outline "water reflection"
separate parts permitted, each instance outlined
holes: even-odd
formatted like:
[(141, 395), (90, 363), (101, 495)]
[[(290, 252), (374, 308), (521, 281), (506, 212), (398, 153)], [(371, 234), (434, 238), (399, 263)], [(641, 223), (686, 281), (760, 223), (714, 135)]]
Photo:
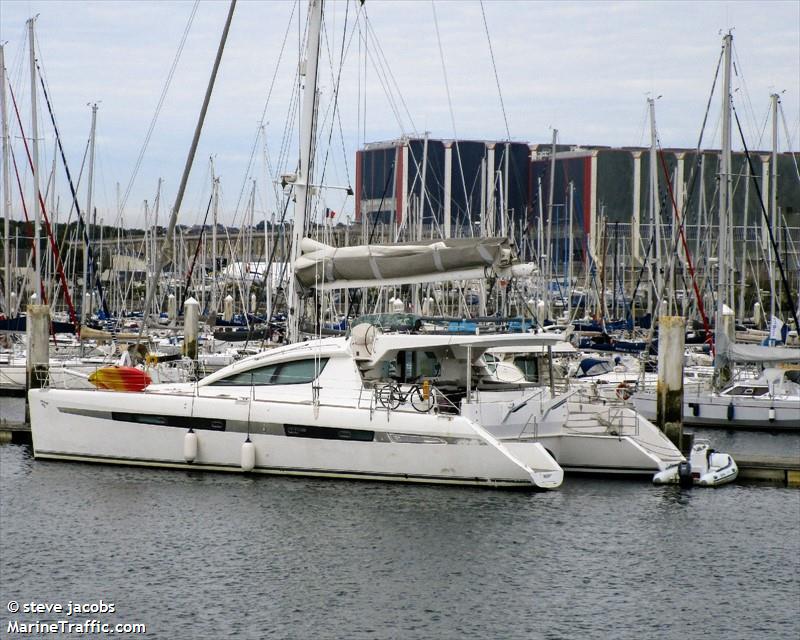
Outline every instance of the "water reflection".
[[(276, 478), (32, 461), (29, 446), (0, 446), (0, 591), (10, 599), (95, 600), (101, 597), (119, 601), (121, 614), (108, 622), (147, 621), (149, 637), (193, 637), (500, 638), (585, 638), (592, 637), (685, 639), (688, 629), (713, 629), (721, 637), (795, 639), (800, 636), (800, 505), (798, 490), (730, 485), (717, 489), (684, 489), (635, 481), (568, 477), (560, 490), (540, 494), (294, 478)], [(686, 593), (687, 567), (695, 566), (702, 557), (701, 587)]]

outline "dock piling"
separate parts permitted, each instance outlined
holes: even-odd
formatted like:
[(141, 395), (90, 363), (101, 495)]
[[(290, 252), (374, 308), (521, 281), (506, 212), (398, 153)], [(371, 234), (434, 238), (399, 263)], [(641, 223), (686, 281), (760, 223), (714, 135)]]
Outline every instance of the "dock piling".
[[(50, 309), (49, 305), (29, 304), (27, 308), (26, 328), (27, 340), (26, 379), (26, 390), (41, 388), (46, 383), (49, 369)], [(28, 396), (26, 392), (26, 421), (29, 421)]]
[(233, 318), (233, 301), (234, 303), (233, 296), (229, 295), (224, 298), (223, 304), (223, 320), (226, 322), (231, 322)]
[(199, 314), (200, 310), (198, 301), (191, 297), (184, 301), (184, 354), (196, 362), (198, 353), (198, 344)]
[(683, 446), (682, 425), (684, 349), (685, 337), (685, 318), (678, 316), (665, 316), (660, 316), (659, 323), (657, 401), (656, 425), (679, 448)]

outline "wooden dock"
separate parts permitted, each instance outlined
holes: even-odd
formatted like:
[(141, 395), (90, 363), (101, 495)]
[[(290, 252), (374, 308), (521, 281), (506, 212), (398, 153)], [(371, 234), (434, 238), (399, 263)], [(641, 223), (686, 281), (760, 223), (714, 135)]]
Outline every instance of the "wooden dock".
[(746, 483), (755, 481), (776, 483), (791, 487), (800, 487), (800, 457), (782, 457), (746, 455), (733, 455), (740, 470), (737, 481)]
[(0, 444), (11, 443), (26, 444), (30, 444), (32, 440), (30, 425), (25, 423), (15, 422), (8, 421), (4, 419), (0, 419)]

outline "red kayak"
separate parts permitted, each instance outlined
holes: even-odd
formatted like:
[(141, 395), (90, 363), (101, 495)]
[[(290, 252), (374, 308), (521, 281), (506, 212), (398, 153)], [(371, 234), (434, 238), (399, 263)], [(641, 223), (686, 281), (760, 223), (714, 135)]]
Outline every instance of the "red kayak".
[(140, 369), (134, 367), (120, 366), (109, 366), (97, 370), (89, 376), (88, 380), (99, 389), (103, 389), (121, 391), (141, 391), (149, 385), (152, 381), (149, 375)]

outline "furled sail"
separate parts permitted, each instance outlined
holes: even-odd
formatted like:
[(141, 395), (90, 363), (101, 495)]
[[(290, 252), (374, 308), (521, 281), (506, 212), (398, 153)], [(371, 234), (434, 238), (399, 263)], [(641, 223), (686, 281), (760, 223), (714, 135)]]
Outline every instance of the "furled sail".
[(301, 243), (302, 255), (296, 260), (294, 273), (299, 283), (306, 288), (340, 288), (411, 284), (428, 282), (482, 278), (488, 275), (505, 278), (527, 275), (533, 271), (533, 265), (520, 263), (506, 238), (488, 238), (432, 240), (391, 244), (333, 247), (305, 237)]

